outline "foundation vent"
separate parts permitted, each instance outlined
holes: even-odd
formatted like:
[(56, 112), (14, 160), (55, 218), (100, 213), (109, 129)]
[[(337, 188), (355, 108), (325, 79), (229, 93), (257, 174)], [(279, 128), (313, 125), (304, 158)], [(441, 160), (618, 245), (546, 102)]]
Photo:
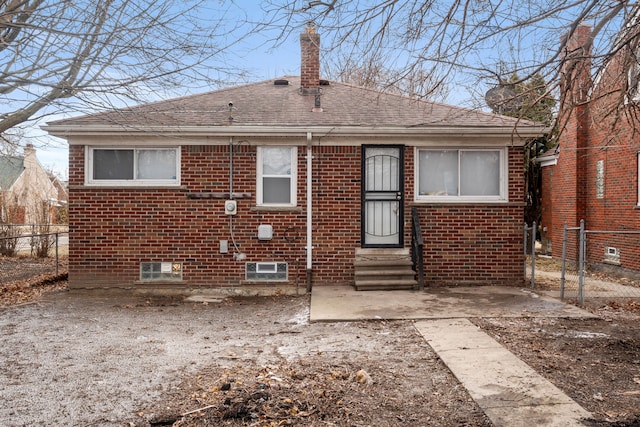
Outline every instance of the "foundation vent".
[(286, 281), (288, 273), (288, 264), (281, 262), (246, 262), (246, 281)]

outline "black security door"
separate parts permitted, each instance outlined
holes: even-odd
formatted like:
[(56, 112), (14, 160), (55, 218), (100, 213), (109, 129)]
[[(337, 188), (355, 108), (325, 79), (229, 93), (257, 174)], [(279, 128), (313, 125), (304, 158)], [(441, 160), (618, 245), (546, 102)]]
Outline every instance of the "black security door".
[(403, 173), (404, 153), (403, 146), (363, 146), (362, 159), (362, 241), (362, 247), (403, 247), (403, 215), (404, 195), (403, 186), (404, 180)]

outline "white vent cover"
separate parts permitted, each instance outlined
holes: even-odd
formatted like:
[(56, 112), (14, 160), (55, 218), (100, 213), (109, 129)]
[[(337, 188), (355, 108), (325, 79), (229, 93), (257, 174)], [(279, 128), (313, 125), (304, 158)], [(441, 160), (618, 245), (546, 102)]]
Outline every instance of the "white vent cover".
[(618, 248), (612, 247), (605, 247), (604, 262), (609, 264), (620, 265), (620, 252)]
[(271, 225), (267, 224), (260, 224), (258, 228), (258, 239), (261, 240), (271, 240), (273, 236), (273, 230)]
[(288, 266), (286, 262), (246, 262), (246, 280), (255, 281), (287, 281)]

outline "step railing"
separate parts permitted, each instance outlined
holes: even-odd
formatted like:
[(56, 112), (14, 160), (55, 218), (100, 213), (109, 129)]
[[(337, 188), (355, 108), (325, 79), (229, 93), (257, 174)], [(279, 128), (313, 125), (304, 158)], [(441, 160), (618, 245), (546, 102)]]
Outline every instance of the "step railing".
[(424, 263), (423, 248), (424, 244), (417, 207), (413, 206), (411, 211), (412, 223), (412, 231), (411, 254), (413, 269), (416, 273), (417, 283), (417, 290), (423, 290), (425, 285), (424, 270)]

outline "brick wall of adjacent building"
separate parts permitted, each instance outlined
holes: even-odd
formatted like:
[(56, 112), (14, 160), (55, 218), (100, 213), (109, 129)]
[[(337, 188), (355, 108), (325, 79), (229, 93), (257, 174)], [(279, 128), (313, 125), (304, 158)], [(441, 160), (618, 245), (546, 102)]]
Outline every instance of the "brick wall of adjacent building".
[[(250, 197), (238, 199), (238, 213), (230, 219), (224, 212), (224, 199), (192, 199), (187, 194), (201, 192), (225, 193), (229, 191), (229, 146), (184, 146), (181, 152), (181, 188), (105, 188), (84, 186), (84, 146), (70, 145), (70, 263), (69, 283), (71, 287), (134, 286), (139, 282), (140, 262), (182, 262), (183, 286), (245, 286), (245, 263), (233, 260), (234, 242), (249, 262), (277, 261), (289, 263), (289, 285), (306, 286), (306, 146), (298, 146), (298, 195), (296, 208), (281, 210), (266, 210), (255, 207), (256, 175), (256, 147), (241, 144), (234, 147), (233, 191), (240, 193), (250, 193)], [(523, 148), (511, 147), (509, 151), (509, 204), (418, 204), (424, 234), (427, 281), (432, 284), (494, 283), (516, 283), (522, 280), (522, 228), (524, 189)], [(322, 146), (313, 148), (313, 285), (353, 283), (354, 250), (360, 246), (360, 189), (361, 147)], [(405, 189), (407, 202), (413, 200), (414, 150), (406, 149)], [(259, 224), (270, 224), (273, 228), (273, 240), (258, 241), (257, 232)], [(410, 244), (410, 202), (405, 209), (405, 246)], [(220, 253), (220, 240), (229, 241), (229, 254)]]
[[(560, 118), (567, 118), (559, 138), (560, 152), (557, 165), (544, 168), (543, 185), (551, 185), (552, 201), (544, 208), (553, 211), (553, 257), (561, 258), (563, 228), (565, 223), (570, 227), (578, 227), (581, 219), (585, 220), (585, 228), (592, 231), (640, 231), (640, 210), (638, 206), (638, 153), (640, 149), (640, 138), (637, 134), (637, 117), (633, 113), (635, 106), (626, 96), (626, 75), (621, 64), (624, 48), (599, 76), (592, 89), (590, 76), (582, 73), (570, 75), (572, 85), (563, 88), (565, 102), (561, 107)], [(640, 235), (613, 233), (587, 234), (587, 264), (592, 268), (611, 267), (621, 272), (640, 271)], [(571, 232), (567, 243), (568, 258), (573, 261), (577, 260), (578, 249), (577, 233)], [(589, 27), (579, 27), (575, 39), (568, 46), (573, 49), (589, 37)], [(619, 262), (612, 262), (605, 257), (606, 247), (617, 248), (620, 254)], [(598, 163), (602, 168), (602, 177), (598, 176)], [(581, 69), (588, 69), (590, 64), (587, 60)]]

